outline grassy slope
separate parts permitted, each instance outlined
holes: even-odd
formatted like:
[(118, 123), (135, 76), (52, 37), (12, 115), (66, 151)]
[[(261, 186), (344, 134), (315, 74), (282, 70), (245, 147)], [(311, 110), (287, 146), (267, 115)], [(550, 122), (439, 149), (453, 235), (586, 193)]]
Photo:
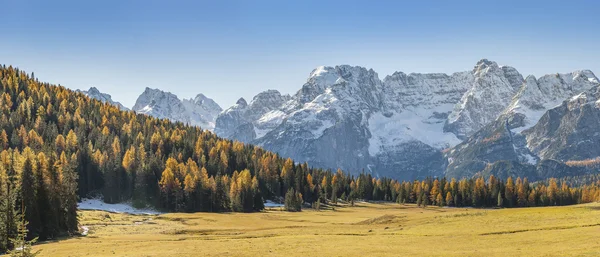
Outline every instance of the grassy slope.
[(158, 216), (136, 216), (95, 211), (81, 211), (81, 223), (91, 228), (88, 237), (81, 237), (39, 245), (34, 248), (43, 250), (41, 256), (267, 256), (426, 256), (548, 256), (558, 255), (600, 256), (600, 203), (574, 206), (492, 210), (470, 209), (454, 209), (431, 207), (424, 209), (411, 205), (361, 203), (356, 207), (340, 207), (333, 211), (304, 211), (300, 213), (290, 213), (273, 210), (260, 213), (237, 213), (219, 214), (209, 213), (187, 214), (169, 214)]

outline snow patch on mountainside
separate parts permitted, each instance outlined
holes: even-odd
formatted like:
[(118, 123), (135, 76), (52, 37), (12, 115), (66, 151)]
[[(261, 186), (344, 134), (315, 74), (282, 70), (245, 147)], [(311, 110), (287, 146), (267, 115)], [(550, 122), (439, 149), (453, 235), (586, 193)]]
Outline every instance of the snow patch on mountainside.
[[(395, 146), (412, 141), (419, 141), (439, 149), (451, 147), (462, 142), (453, 133), (443, 132), (444, 120), (429, 116), (432, 112), (426, 109), (409, 108), (399, 113), (392, 113), (385, 115), (381, 113), (376, 113), (370, 117), (368, 121), (369, 125), (368, 127), (371, 134), (369, 141), (369, 154), (375, 156), (387, 148)], [(438, 109), (447, 110), (448, 106), (441, 105)]]

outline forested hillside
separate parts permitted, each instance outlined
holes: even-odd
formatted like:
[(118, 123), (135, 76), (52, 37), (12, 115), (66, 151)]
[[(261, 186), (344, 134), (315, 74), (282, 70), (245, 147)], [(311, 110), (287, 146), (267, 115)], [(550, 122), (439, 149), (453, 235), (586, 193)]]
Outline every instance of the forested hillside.
[[(353, 179), (340, 171), (335, 174), (319, 169), (309, 168), (308, 164), (298, 164), (257, 147), (218, 138), (213, 134), (200, 128), (121, 110), (117, 107), (103, 103), (62, 87), (38, 81), (34, 76), (12, 67), (1, 66), (0, 71), (0, 152), (1, 211), (0, 241), (0, 252), (11, 247), (9, 239), (15, 236), (20, 213), (24, 208), (30, 236), (43, 240), (77, 232), (77, 197), (100, 196), (108, 203), (130, 201), (139, 206), (149, 205), (167, 211), (254, 211), (263, 209), (263, 199), (281, 199), (291, 189), (307, 203), (329, 198), (336, 199), (347, 191)], [(362, 186), (368, 188), (374, 181), (370, 175), (364, 175)], [(365, 199), (371, 199), (372, 187), (366, 193)]]
[(478, 178), (449, 181), (434, 179), (409, 183), (385, 178), (374, 178), (369, 174), (351, 176), (339, 170), (334, 172), (311, 168), (307, 163), (299, 164), (258, 147), (220, 138), (200, 128), (121, 110), (117, 107), (91, 99), (80, 93), (38, 81), (34, 76), (14, 68), (2, 66), (0, 72), (0, 200), (0, 253), (12, 247), (9, 238), (15, 237), (20, 216), (24, 209), (30, 237), (38, 237), (42, 240), (78, 232), (77, 202), (80, 197), (101, 196), (108, 203), (129, 201), (138, 206), (148, 205), (167, 211), (208, 211), (212, 212), (229, 211), (251, 212), (263, 209), (264, 199), (282, 199), (289, 191), (306, 203), (356, 199), (379, 200), (457, 206), (527, 206), (568, 204), (597, 200), (600, 196), (597, 183), (581, 188), (570, 188), (566, 183), (559, 188), (555, 181), (530, 187), (526, 180), (518, 179), (515, 185), (510, 178), (506, 183), (499, 180)]

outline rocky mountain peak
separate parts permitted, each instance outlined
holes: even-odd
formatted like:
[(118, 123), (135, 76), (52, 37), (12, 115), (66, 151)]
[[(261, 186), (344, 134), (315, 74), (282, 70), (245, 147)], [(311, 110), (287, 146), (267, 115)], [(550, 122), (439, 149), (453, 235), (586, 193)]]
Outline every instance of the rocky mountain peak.
[(202, 127), (203, 129), (214, 130), (216, 116), (222, 111), (221, 107), (211, 99), (199, 93), (194, 99), (188, 99), (180, 100), (175, 94), (157, 89), (153, 89), (146, 87), (144, 91), (138, 98), (133, 108), (134, 111), (160, 118), (164, 118), (189, 124)]
[(80, 92), (86, 95), (91, 98), (114, 105), (118, 107), (122, 110), (129, 110), (129, 109), (125, 107), (120, 103), (119, 102), (113, 101), (111, 95), (104, 93), (100, 92), (96, 87), (90, 87), (87, 91), (77, 90), (77, 92)]
[(283, 97), (279, 91), (270, 89), (272, 90), (268, 90), (261, 92), (255, 96), (254, 96), (252, 102), (251, 100), (251, 104), (254, 103), (264, 103), (269, 102), (276, 101), (282, 98), (289, 98), (289, 95), (284, 96)]
[(577, 80), (586, 80), (590, 82), (599, 83), (600, 83), (598, 79), (595, 75), (591, 70), (580, 70), (574, 72), (574, 79)]
[(197, 106), (201, 106), (203, 109), (208, 110), (217, 114), (222, 111), (222, 108), (212, 99), (205, 96), (204, 94), (200, 93), (193, 100), (189, 100), (192, 102)]
[(319, 95), (325, 93), (326, 90), (335, 91), (345, 91), (350, 94), (354, 94), (368, 90), (377, 90), (372, 86), (381, 84), (377, 73), (371, 69), (367, 69), (363, 67), (346, 65), (339, 65), (334, 67), (324, 66), (318, 67), (312, 71), (306, 83), (303, 85), (302, 89), (297, 92), (295, 96), (298, 104), (303, 104), (311, 101)]
[(240, 107), (246, 107), (248, 105), (245, 99), (242, 97), (243, 98), (239, 98), (236, 102), (236, 105)]
[(139, 96), (134, 105), (132, 109), (139, 112), (143, 112), (142, 109), (147, 108), (151, 108), (151, 105), (160, 104), (164, 106), (170, 104), (177, 103), (181, 102), (177, 96), (169, 92), (167, 92), (157, 89), (152, 89), (147, 86), (143, 93)]
[(91, 88), (87, 90), (87, 93), (90, 94), (101, 94), (99, 90), (95, 87), (89, 87)]
[(484, 72), (488, 72), (492, 70), (496, 70), (500, 68), (498, 64), (496, 62), (488, 60), (489, 59), (482, 59), (478, 61), (474, 67), (473, 71), (476, 75)]
[(533, 75), (528, 75), (525, 79), (525, 83), (528, 84), (536, 84), (537, 86), (537, 80), (535, 76)]
[(487, 124), (494, 120), (506, 107), (511, 101), (513, 97), (518, 91), (524, 80), (521, 74), (516, 71), (516, 69), (507, 66), (502, 68), (495, 63), (486, 59), (482, 59), (476, 65), (473, 71), (475, 78), (470, 89), (465, 93), (450, 115), (444, 129), (447, 131), (455, 133), (459, 138), (464, 139)]
[(209, 98), (204, 95), (205, 94), (200, 93), (192, 100), (195, 102), (201, 104), (205, 101), (208, 100), (213, 100)]

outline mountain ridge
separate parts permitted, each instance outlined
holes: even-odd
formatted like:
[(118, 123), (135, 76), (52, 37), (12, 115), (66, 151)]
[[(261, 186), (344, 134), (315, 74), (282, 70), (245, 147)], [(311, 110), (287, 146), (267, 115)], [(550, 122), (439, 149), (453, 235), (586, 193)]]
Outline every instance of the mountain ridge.
[[(448, 74), (434, 73), (427, 74), (395, 72), (381, 80), (374, 70), (358, 66), (341, 65), (332, 67), (319, 66), (310, 73), (306, 83), (285, 103), (256, 120), (240, 114), (229, 119), (230, 128), (221, 127), (218, 121), (215, 132), (229, 138), (260, 145), (286, 156), (327, 168), (340, 166), (347, 170), (372, 172), (376, 175), (390, 176), (409, 179), (427, 176), (441, 176), (446, 174), (447, 161), (441, 152), (445, 149), (451, 149), (503, 115), (507, 116), (518, 109), (518, 100), (524, 101), (523, 94), (532, 86), (526, 86), (531, 76), (526, 79), (513, 67), (501, 65), (483, 58), (469, 71)], [(559, 90), (550, 95), (555, 99), (565, 98), (592, 86), (598, 80), (590, 70), (581, 72), (571, 72), (572, 77), (563, 76), (563, 81), (574, 80), (578, 82), (577, 86), (570, 82), (563, 83), (569, 90)], [(528, 151), (521, 149), (517, 159), (526, 163), (536, 160), (536, 156), (527, 156)], [(260, 123), (269, 123), (271, 130), (259, 134), (251, 132)], [(523, 112), (519, 119), (529, 119), (531, 124), (537, 122), (537, 116)], [(545, 76), (540, 77), (545, 88), (552, 88), (553, 82)], [(544, 105), (540, 110), (544, 112), (554, 106)], [(233, 136), (227, 133), (232, 131), (242, 136)], [(223, 112), (216, 120), (224, 117)]]
[(216, 117), (222, 110), (220, 106), (211, 99), (199, 93), (194, 99), (186, 99), (180, 100), (175, 94), (157, 89), (152, 89), (147, 86), (144, 92), (138, 98), (132, 109), (137, 112), (153, 116), (159, 118), (167, 118), (174, 121), (177, 121), (193, 125), (212, 131), (215, 126), (214, 122)]

